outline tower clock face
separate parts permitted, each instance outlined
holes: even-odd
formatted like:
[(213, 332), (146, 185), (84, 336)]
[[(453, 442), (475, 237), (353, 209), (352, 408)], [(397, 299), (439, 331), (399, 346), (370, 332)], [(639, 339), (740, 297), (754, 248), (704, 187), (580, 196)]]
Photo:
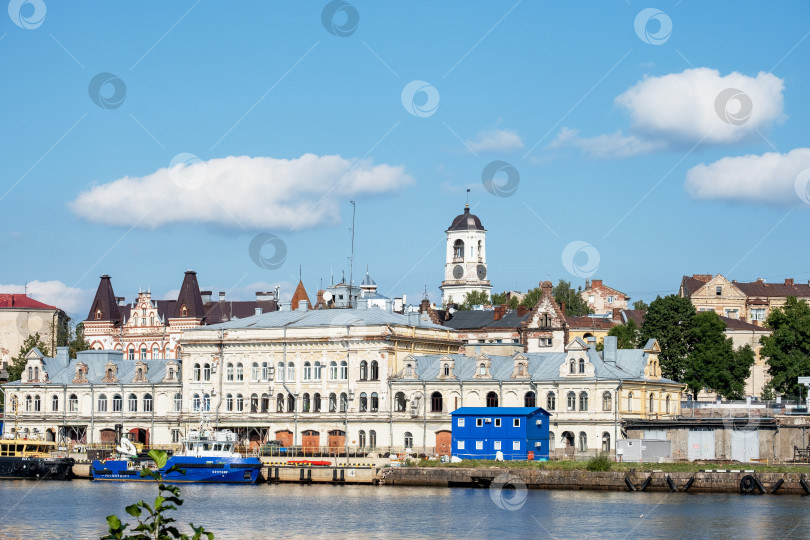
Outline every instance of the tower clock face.
[(487, 274), (487, 270), (485, 266), (483, 265), (478, 265), (477, 268), (477, 276), (479, 280), (483, 280), (485, 279)]
[(462, 266), (460, 265), (456, 265), (453, 269), (453, 277), (456, 279), (461, 279), (464, 274), (464, 270)]

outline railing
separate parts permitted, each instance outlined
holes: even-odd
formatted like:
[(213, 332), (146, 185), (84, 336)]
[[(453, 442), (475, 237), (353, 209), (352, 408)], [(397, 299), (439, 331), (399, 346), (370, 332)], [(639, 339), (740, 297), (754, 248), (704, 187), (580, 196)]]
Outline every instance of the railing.
[[(288, 458), (293, 457), (356, 458), (366, 458), (370, 457), (387, 458), (392, 456), (417, 455), (422, 455), (421, 448), (406, 449), (402, 447), (360, 447), (354, 446), (348, 448), (348, 454), (345, 446), (296, 446), (275, 448), (250, 447), (241, 446), (236, 450), (241, 453), (265, 457), (271, 457)], [(428, 447), (428, 453), (433, 453), (433, 447)]]

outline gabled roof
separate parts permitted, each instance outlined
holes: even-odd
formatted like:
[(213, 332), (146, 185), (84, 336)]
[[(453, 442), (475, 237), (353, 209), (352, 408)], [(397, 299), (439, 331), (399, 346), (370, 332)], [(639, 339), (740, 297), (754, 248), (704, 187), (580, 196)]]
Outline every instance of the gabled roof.
[(519, 316), (515, 310), (511, 310), (506, 312), (500, 320), (494, 320), (496, 311), (490, 310), (462, 310), (453, 312), (452, 317), (444, 322), (444, 326), (458, 330), (467, 330), (489, 328), (519, 328), (522, 322), (526, 320), (529, 316), (529, 311)]
[(0, 309), (8, 308), (31, 309), (41, 309), (54, 310), (59, 309), (54, 306), (49, 305), (38, 301), (23, 294), (16, 294), (10, 293), (8, 294), (0, 294)]
[[(185, 317), (190, 318), (203, 319), (205, 314), (199, 286), (197, 280), (195, 271), (187, 270), (185, 275), (172, 317), (177, 318)], [(182, 311), (184, 305), (188, 313), (184, 315)]]
[(683, 276), (681, 286), (684, 297), (690, 297), (699, 289), (711, 280), (713, 276), (709, 274), (696, 274), (692, 276)]
[(623, 319), (625, 323), (632, 319), (639, 328), (643, 325), (646, 313), (646, 310), (622, 310)]
[(801, 297), (810, 297), (810, 284), (794, 284), (792, 279), (784, 283), (767, 283), (763, 281), (759, 281), (744, 283), (734, 283), (738, 288), (749, 297), (786, 297), (790, 296)]
[[(121, 320), (121, 315), (119, 310), (111, 283), (111, 279), (109, 275), (105, 274), (100, 277), (100, 282), (86, 321), (103, 321), (116, 322)], [(101, 311), (101, 317), (96, 317), (97, 311)]]

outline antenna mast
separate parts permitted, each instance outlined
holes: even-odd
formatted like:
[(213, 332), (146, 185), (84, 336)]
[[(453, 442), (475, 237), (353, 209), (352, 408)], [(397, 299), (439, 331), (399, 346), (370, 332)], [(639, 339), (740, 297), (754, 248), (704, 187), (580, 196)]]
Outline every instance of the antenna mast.
[(353, 276), (354, 245), (355, 231), (355, 224), (356, 204), (354, 200), (350, 200), (350, 202), (353, 207), (353, 211), (351, 233), (351, 247), (350, 266), (349, 297), (349, 301), (348, 308), (351, 309), (352, 307), (352, 298)]

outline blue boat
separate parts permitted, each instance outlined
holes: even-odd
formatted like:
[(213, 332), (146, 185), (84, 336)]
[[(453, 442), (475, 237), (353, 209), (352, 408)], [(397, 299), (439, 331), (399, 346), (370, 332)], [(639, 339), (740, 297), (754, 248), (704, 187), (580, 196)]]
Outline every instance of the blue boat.
[[(236, 435), (229, 430), (217, 431), (209, 431), (201, 429), (189, 431), (189, 437), (184, 439), (182, 450), (169, 458), (164, 467), (159, 469), (166, 483), (228, 483), (253, 484), (257, 482), (262, 465), (258, 458), (243, 457), (235, 451)], [(94, 460), (90, 471), (93, 480), (104, 481), (155, 481), (148, 477), (141, 477), (140, 472), (143, 467), (158, 470), (154, 462), (147, 458), (143, 459), (138, 458), (133, 444), (126, 439), (122, 439), (122, 445), (116, 450), (128, 459), (108, 460), (104, 461)], [(185, 471), (185, 474), (175, 471), (164, 473), (174, 465)]]

